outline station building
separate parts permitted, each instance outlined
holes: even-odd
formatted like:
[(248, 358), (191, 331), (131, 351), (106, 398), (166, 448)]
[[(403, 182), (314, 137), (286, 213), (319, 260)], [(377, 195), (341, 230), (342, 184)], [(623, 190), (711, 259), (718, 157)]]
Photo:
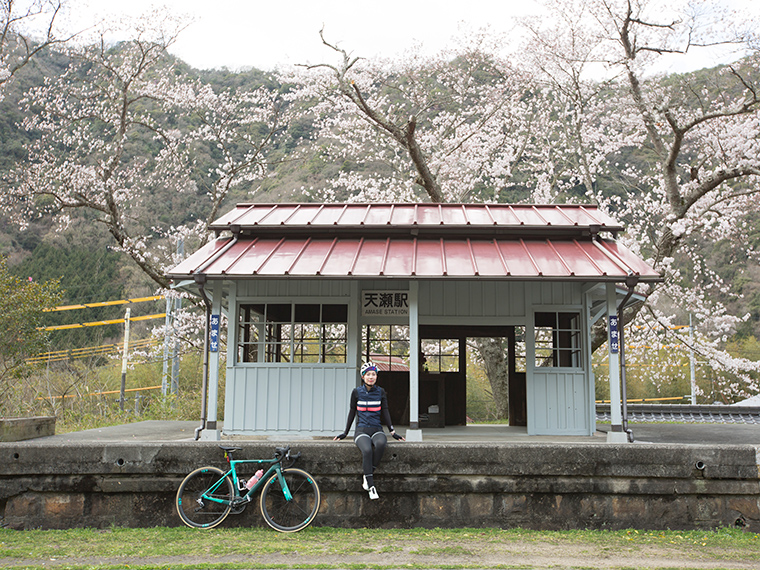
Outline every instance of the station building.
[[(662, 280), (659, 274), (615, 239), (625, 228), (593, 205), (419, 204), (240, 204), (211, 225), (218, 237), (168, 272), (176, 285), (204, 296), (209, 308), (208, 376), (209, 406), (202, 435), (205, 440), (229, 436), (329, 436), (345, 428), (350, 391), (358, 384), (360, 362), (373, 359), (381, 368), (379, 383), (387, 389), (393, 423), (408, 426), (406, 439), (421, 441), (425, 430), (467, 424), (467, 344), (501, 339), (508, 379), (510, 425), (525, 426), (529, 435), (593, 435), (596, 429), (594, 378), (591, 365), (591, 326), (605, 318), (609, 337), (611, 398), (619, 401), (618, 315), (622, 305), (643, 300), (633, 290), (637, 283)], [(225, 322), (227, 327), (226, 370), (223, 430), (218, 422), (219, 337)], [(618, 412), (613, 405), (611, 441), (625, 441)]]

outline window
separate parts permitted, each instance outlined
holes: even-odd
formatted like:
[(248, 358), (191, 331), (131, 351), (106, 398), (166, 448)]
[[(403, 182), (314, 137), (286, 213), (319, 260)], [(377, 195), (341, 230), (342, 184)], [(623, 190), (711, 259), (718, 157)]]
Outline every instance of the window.
[(581, 321), (579, 313), (556, 312), (536, 312), (535, 317), (535, 367), (569, 367), (578, 368), (582, 366), (581, 359)]
[(515, 372), (526, 372), (527, 366), (526, 328), (525, 326), (515, 326)]
[(409, 327), (404, 325), (368, 325), (364, 328), (362, 354), (365, 361), (370, 360), (384, 367), (380, 369), (392, 371), (409, 371), (410, 339)]
[(421, 339), (422, 352), (420, 365), (424, 371), (437, 373), (444, 372), (455, 372), (459, 371), (459, 339)]
[(348, 310), (346, 304), (289, 304), (272, 303), (268, 304), (240, 304), (238, 314), (237, 362), (345, 363), (347, 359), (347, 320)]

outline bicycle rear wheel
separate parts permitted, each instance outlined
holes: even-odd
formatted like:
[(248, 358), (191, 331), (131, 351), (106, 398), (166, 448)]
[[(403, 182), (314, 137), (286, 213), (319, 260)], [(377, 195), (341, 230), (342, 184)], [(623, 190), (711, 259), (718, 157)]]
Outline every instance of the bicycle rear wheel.
[(276, 473), (266, 482), (261, 494), (260, 503), (262, 514), (267, 523), (276, 530), (282, 532), (296, 532), (308, 526), (315, 517), (319, 509), (321, 498), (319, 487), (313, 477), (305, 471), (295, 468), (289, 468), (282, 471), (287, 487), (292, 497), (291, 501), (286, 498)]
[(212, 528), (218, 525), (227, 517), (231, 510), (231, 502), (235, 496), (234, 489), (231, 479), (225, 476), (225, 472), (215, 467), (202, 467), (195, 470), (185, 477), (178, 490), (176, 497), (176, 506), (179, 516), (186, 525), (195, 528)]

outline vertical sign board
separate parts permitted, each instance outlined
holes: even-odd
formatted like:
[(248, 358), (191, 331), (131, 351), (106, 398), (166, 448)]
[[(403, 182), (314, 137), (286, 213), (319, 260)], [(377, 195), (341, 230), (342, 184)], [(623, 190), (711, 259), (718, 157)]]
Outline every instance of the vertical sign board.
[(210, 320), (209, 345), (209, 352), (218, 352), (219, 346), (219, 333), (220, 315), (211, 315)]
[(364, 290), (362, 293), (362, 316), (396, 316), (409, 317), (409, 291), (404, 291), (392, 290), (388, 291), (372, 290)]
[(618, 319), (617, 315), (610, 315), (609, 318), (609, 332), (610, 352), (613, 354), (617, 354), (619, 351), (619, 342), (618, 323)]

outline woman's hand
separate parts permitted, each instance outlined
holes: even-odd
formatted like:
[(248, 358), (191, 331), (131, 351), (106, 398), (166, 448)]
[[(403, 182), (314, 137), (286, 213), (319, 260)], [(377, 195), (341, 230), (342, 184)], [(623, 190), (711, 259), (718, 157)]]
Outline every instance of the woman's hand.
[(395, 430), (390, 432), (392, 433), (391, 434), (394, 439), (402, 441), (406, 441), (404, 437), (396, 433)]
[(342, 433), (334, 437), (333, 441), (343, 440), (347, 435), (346, 433)]

